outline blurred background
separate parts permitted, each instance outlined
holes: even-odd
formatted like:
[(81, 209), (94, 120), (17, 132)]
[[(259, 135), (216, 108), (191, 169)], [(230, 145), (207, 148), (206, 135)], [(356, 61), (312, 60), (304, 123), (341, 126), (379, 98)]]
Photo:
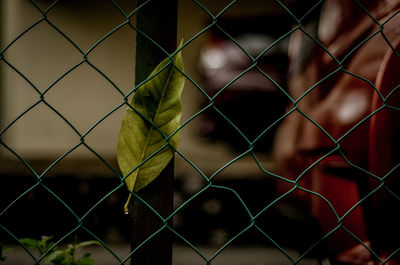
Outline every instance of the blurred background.
[[(129, 220), (123, 213), (123, 206), (128, 194), (124, 188), (116, 189), (121, 182), (104, 162), (117, 169), (116, 154), (117, 138), (125, 107), (118, 108), (98, 124), (99, 120), (123, 102), (124, 94), (134, 89), (135, 49), (136, 32), (126, 24), (104, 40), (96, 44), (100, 39), (126, 20), (123, 15), (108, 1), (79, 0), (59, 1), (45, 16), (29, 1), (1, 0), (1, 45), (3, 60), (0, 65), (0, 128), (2, 132), (0, 149), (1, 209), (8, 209), (1, 218), (2, 225), (18, 237), (40, 237), (45, 233), (58, 239), (76, 227), (76, 218), (39, 184), (33, 170), (39, 176), (43, 175), (42, 181), (81, 217), (109, 192), (116, 190), (100, 204), (85, 218), (84, 225), (106, 243), (125, 246), (129, 250), (130, 227)], [(274, 165), (271, 153), (277, 124), (263, 134), (265, 130), (284, 114), (288, 99), (282, 90), (286, 90), (288, 63), (287, 55), (289, 36), (283, 38), (257, 60), (257, 67), (266, 73), (274, 82), (254, 68), (246, 71), (254, 62), (235, 42), (239, 43), (249, 55), (256, 57), (270, 45), (288, 32), (296, 21), (275, 1), (248, 0), (236, 2), (218, 18), (218, 27), (214, 26), (197, 36), (183, 51), (185, 73), (211, 97), (218, 95), (212, 103), (252, 141), (262, 135), (253, 148), (263, 169), (274, 172)], [(207, 177), (213, 176), (213, 183), (234, 189), (252, 213), (259, 212), (277, 198), (273, 178), (262, 172), (252, 156), (248, 153), (218, 173), (227, 164), (248, 150), (249, 144), (213, 109), (209, 108), (183, 128), (179, 151), (192, 161)], [(249, 225), (249, 218), (241, 202), (232, 192), (209, 188), (174, 216), (174, 228), (195, 245), (205, 246), (216, 250)], [(257, 220), (264, 231), (284, 248), (298, 250), (305, 246), (316, 228), (308, 213), (282, 201), (267, 210)], [(203, 177), (179, 155), (175, 157), (175, 208), (208, 185)], [(179, 1), (178, 16), (178, 40), (188, 41), (212, 23), (212, 18), (193, 1)], [(182, 123), (211, 103), (196, 85), (187, 80), (182, 96), (183, 106)], [(250, 229), (231, 244), (240, 246), (273, 247), (271, 241), (254, 229)], [(281, 1), (300, 15), (305, 12), (318, 1), (302, 1), (301, 6), (294, 1)], [(215, 16), (228, 5), (230, 1), (200, 1)], [(136, 1), (114, 1), (128, 14), (136, 8)], [(15, 240), (1, 229), (1, 241), (6, 244), (15, 244)], [(36, 0), (36, 4), (44, 10), (53, 3), (49, 0)], [(90, 235), (81, 229), (77, 232), (82, 239), (91, 239)], [(29, 189), (13, 206), (7, 208), (17, 197)], [(84, 136), (84, 145), (80, 145), (81, 140), (77, 132)], [(21, 159), (27, 162), (32, 170), (22, 163)], [(86, 62), (82, 54), (88, 52)], [(42, 102), (39, 92), (44, 92)], [(282, 260), (287, 260), (279, 251)], [(182, 242), (177, 240), (178, 249)]]

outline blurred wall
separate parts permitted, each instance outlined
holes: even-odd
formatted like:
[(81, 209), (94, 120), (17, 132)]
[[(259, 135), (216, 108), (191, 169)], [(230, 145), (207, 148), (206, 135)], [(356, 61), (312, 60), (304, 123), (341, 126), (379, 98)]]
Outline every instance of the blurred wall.
[[(126, 25), (103, 41), (87, 55), (87, 62), (83, 62), (83, 55), (63, 36), (43, 19), (43, 15), (28, 1), (2, 0), (2, 39), (1, 44), (2, 50), (22, 32), (42, 19), (38, 24), (15, 41), (4, 53), (4, 58), (24, 75), (23, 77), (5, 63), (1, 62), (1, 117), (0, 121), (2, 129), (13, 121), (23, 112), (33, 106), (26, 114), (9, 127), (2, 137), (3, 141), (25, 159), (39, 161), (52, 161), (80, 143), (80, 137), (54, 110), (64, 116), (79, 133), (84, 134), (100, 119), (123, 101), (123, 97), (114, 86), (87, 63), (93, 64), (109, 78), (124, 93), (130, 91), (134, 86), (135, 38), (136, 32)], [(120, 12), (107, 1), (88, 0), (84, 1), (59, 1), (49, 12), (47, 18), (52, 24), (67, 35), (85, 53), (100, 39), (117, 26), (125, 21)], [(180, 148), (185, 155), (190, 152), (195, 162), (212, 168), (211, 173), (234, 157), (227, 151), (225, 146), (203, 141), (196, 136), (197, 127), (197, 118), (183, 129)], [(103, 157), (115, 162), (115, 153), (118, 133), (125, 107), (121, 107), (94, 128), (85, 138), (85, 142)], [(211, 20), (207, 13), (192, 1), (179, 1), (178, 38), (187, 41), (204, 28)], [(235, 18), (277, 14), (284, 11), (273, 1), (251, 0), (253, 1), (239, 1), (224, 13), (222, 17)], [(203, 46), (208, 33), (206, 32), (185, 48), (183, 52), (186, 73), (195, 81), (202, 85), (198, 67), (199, 52)], [(184, 113), (183, 120), (187, 119), (198, 111), (198, 102), (203, 97), (194, 85), (187, 81), (183, 94)], [(94, 155), (83, 146), (79, 146), (66, 156), (67, 160), (96, 159)], [(201, 1), (214, 15), (220, 12), (230, 1)], [(135, 7), (135, 1), (116, 1), (129, 14)], [(15, 156), (1, 145), (0, 154), (3, 160), (15, 160)], [(187, 170), (187, 164), (177, 158), (177, 173)], [(43, 0), (37, 1), (44, 10), (50, 5), (52, 1)], [(38, 103), (40, 96), (38, 91), (44, 92), (44, 102)], [(236, 167), (241, 166), (238, 162), (232, 169), (232, 174), (238, 174)], [(246, 171), (250, 170), (245, 163)], [(32, 84), (27, 83), (26, 77)]]
[[(45, 101), (66, 118), (82, 134), (113, 108), (122, 102), (123, 97), (105, 78), (85, 62), (81, 63), (84, 57), (71, 43), (45, 21), (41, 21), (12, 44), (4, 54), (4, 58), (33, 83), (31, 85), (12, 68), (2, 62), (2, 128), (14, 120), (21, 113), (40, 100), (40, 95), (36, 89), (43, 92), (50, 88), (44, 95)], [(70, 148), (79, 143), (80, 139), (71, 127), (42, 102), (37, 105), (8, 129), (4, 136), (4, 141), (25, 158), (41, 158), (58, 157)], [(115, 27), (125, 20), (111, 4), (99, 4), (95, 1), (61, 1), (48, 13), (48, 20), (67, 35), (84, 52)], [(133, 75), (134, 67), (135, 32), (126, 25), (101, 43), (87, 57), (89, 62), (105, 73), (122, 91), (126, 92), (133, 88), (134, 79)], [(3, 31), (2, 44), (3, 48), (31, 25), (44, 17), (29, 1), (3, 1)], [(123, 107), (103, 122), (90, 134), (84, 138), (86, 142), (101, 154), (108, 156), (113, 155), (118, 131), (123, 113)], [(77, 148), (70, 157), (88, 156), (85, 148)], [(39, 1), (44, 9), (51, 1)], [(62, 75), (74, 68), (69, 74), (60, 79)], [(10, 152), (3, 152), (3, 156), (10, 156)]]

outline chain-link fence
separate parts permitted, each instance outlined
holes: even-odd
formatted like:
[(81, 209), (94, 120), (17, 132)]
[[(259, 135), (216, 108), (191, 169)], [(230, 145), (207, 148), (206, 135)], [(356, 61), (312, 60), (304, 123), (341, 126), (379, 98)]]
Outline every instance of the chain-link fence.
[[(399, 194), (396, 176), (399, 163), (398, 143), (400, 20), (398, 0), (242, 1), (92, 1), (2, 0), (1, 47), (0, 127), (1, 227), (2, 258), (5, 264), (43, 264), (71, 242), (95, 240), (99, 246), (84, 246), (98, 264), (398, 264), (400, 247), (398, 222)], [(173, 58), (179, 50), (183, 54), (185, 85), (182, 97), (183, 115), (179, 129), (182, 139), (173, 161), (153, 183), (134, 195), (130, 215), (124, 215), (123, 204), (129, 193), (116, 161), (117, 138), (124, 112), (136, 90), (154, 77), (146, 77), (163, 58)], [(84, 255), (80, 262), (67, 264), (91, 264), (90, 258)], [(180, 38), (184, 41), (178, 51), (174, 51)], [(44, 234), (53, 238), (39, 240)], [(171, 136), (165, 135), (167, 146)]]

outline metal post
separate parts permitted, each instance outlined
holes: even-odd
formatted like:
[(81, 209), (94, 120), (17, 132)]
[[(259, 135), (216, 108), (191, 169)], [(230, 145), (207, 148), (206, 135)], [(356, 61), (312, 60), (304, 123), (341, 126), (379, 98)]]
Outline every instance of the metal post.
[[(176, 49), (177, 43), (177, 0), (152, 0), (139, 10), (137, 16), (137, 27), (144, 33), (170, 53)], [(166, 168), (157, 179), (139, 192), (139, 196), (148, 203), (164, 218), (170, 215), (173, 210), (173, 180), (174, 176), (173, 163), (172, 160)], [(172, 233), (166, 228), (144, 244), (133, 254), (131, 261), (132, 265), (172, 265)], [(131, 247), (133, 251), (163, 226), (162, 220), (138, 200), (134, 198), (131, 210), (132, 226)], [(135, 83), (138, 84), (147, 78), (151, 72), (167, 55), (149, 40), (141, 34), (137, 32), (136, 45), (136, 60)], [(138, 0), (138, 6), (146, 0)]]

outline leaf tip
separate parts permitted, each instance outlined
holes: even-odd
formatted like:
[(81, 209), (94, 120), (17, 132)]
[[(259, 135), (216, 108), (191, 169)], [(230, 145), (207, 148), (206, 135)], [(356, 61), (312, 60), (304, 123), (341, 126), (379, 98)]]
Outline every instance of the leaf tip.
[(131, 199), (132, 194), (130, 193), (128, 197), (127, 201), (124, 206), (124, 214), (127, 215), (129, 214), (129, 206)]

